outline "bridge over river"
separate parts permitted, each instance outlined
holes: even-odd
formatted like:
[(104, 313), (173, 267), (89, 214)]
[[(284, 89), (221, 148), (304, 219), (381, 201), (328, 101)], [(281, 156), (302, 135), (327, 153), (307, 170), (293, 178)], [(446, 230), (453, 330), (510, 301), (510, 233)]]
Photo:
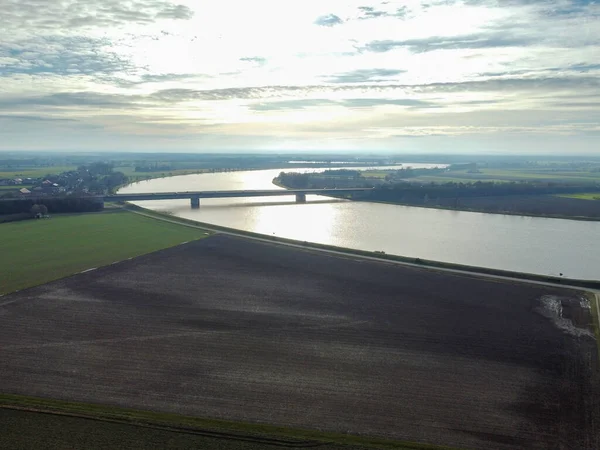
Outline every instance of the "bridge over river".
[(306, 195), (311, 194), (336, 196), (343, 194), (361, 192), (372, 190), (372, 188), (342, 188), (338, 189), (281, 189), (259, 190), (241, 190), (219, 191), (199, 191), (148, 193), (116, 194), (103, 197), (105, 201), (135, 201), (185, 199), (190, 198), (191, 208), (199, 208), (201, 198), (225, 198), (248, 197), (282, 196), (291, 195), (295, 195), (297, 204), (306, 202)]
[(117, 194), (100, 196), (101, 195), (94, 195), (77, 197), (71, 196), (46, 196), (26, 195), (16, 198), (0, 199), (0, 202), (4, 201), (9, 202), (23, 200), (42, 201), (46, 199), (69, 198), (84, 198), (93, 200), (99, 202), (110, 201), (114, 202), (127, 201), (164, 200), (181, 199), (190, 199), (191, 208), (200, 208), (200, 198), (225, 198), (248, 197), (283, 196), (295, 195), (297, 204), (306, 202), (306, 195), (310, 194), (338, 196), (342, 194), (361, 192), (370, 190), (373, 188), (341, 188), (339, 189), (281, 189), (259, 190), (242, 190), (208, 191), (166, 192), (146, 193)]

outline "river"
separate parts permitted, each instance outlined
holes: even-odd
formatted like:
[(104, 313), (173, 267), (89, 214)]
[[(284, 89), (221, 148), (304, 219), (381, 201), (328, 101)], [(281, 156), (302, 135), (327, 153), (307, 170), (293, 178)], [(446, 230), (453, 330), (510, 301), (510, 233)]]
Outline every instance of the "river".
[[(274, 236), (370, 251), (383, 251), (390, 254), (462, 264), (546, 275), (560, 275), (571, 278), (600, 279), (600, 222), (592, 222), (444, 210), (341, 200), (321, 196), (309, 195), (306, 204), (296, 204), (294, 196), (222, 199), (201, 199), (201, 209), (191, 210), (189, 200), (146, 201), (135, 203), (143, 207), (202, 222)], [(248, 171), (179, 176), (142, 181), (123, 188), (118, 193), (171, 192), (213, 190), (276, 189), (272, 182), (273, 178), (285, 169)], [(325, 169), (292, 169), (297, 172), (320, 171)], [(427, 166), (410, 164), (414, 167)]]

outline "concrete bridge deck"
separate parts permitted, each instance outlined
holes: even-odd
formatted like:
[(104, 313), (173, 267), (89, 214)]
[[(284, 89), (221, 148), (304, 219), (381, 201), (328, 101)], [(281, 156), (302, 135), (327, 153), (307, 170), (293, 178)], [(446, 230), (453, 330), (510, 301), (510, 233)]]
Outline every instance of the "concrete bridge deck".
[[(335, 196), (341, 194), (369, 191), (373, 188), (351, 188), (327, 189), (276, 189), (254, 190), (202, 191), (168, 192), (146, 193), (116, 194), (100, 196), (98, 195), (81, 197), (96, 200), (100, 202), (107, 201), (137, 201), (160, 200), (185, 199), (190, 199), (192, 208), (199, 208), (201, 198), (228, 198), (251, 197), (282, 196), (286, 196), (295, 195), (297, 203), (304, 203), (307, 195), (313, 194), (318, 195), (331, 195)], [(0, 201), (31, 200), (37, 201), (39, 200), (61, 198), (73, 198), (64, 196), (24, 196), (18, 198), (0, 199)]]
[(343, 188), (341, 189), (279, 189), (257, 190), (240, 190), (218, 191), (190, 191), (180, 192), (146, 193), (119, 194), (104, 196), (104, 201), (135, 201), (158, 200), (185, 199), (189, 198), (191, 203), (192, 208), (199, 208), (201, 198), (228, 198), (251, 197), (280, 196), (296, 195), (296, 203), (304, 203), (306, 200), (306, 195), (312, 194), (321, 195), (331, 195), (367, 191), (373, 188)]

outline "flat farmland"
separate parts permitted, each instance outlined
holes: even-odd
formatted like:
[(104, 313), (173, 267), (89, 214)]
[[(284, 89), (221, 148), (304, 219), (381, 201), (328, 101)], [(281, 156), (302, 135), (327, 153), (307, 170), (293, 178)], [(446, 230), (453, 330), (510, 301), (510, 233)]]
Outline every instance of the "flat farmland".
[(1, 297), (0, 303), (0, 388), (3, 392), (231, 420), (280, 425), (479, 449), (548, 448), (599, 449), (598, 408), (598, 357), (595, 340), (589, 332), (567, 333), (537, 311), (541, 296), (577, 297), (573, 291), (521, 283), (502, 282), (334, 255), (218, 235)]

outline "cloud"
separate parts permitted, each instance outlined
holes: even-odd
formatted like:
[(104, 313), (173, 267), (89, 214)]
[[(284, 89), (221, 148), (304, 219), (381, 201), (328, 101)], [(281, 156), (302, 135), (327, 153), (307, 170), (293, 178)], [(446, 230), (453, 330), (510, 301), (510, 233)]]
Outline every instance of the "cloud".
[[(0, 98), (0, 109), (8, 112), (19, 113), (38, 111), (62, 111), (70, 117), (81, 110), (150, 111), (157, 111), (163, 117), (169, 109), (186, 102), (208, 102), (238, 100), (259, 102), (248, 105), (249, 111), (279, 111), (327, 106), (340, 106), (360, 110), (387, 105), (401, 106), (413, 110), (435, 108), (446, 109), (464, 107), (470, 110), (494, 106), (509, 109), (523, 109), (519, 102), (522, 97), (542, 107), (555, 108), (578, 108), (587, 110), (600, 100), (600, 78), (591, 76), (530, 79), (496, 79), (449, 83), (432, 83), (419, 85), (399, 84), (363, 84), (263, 86), (197, 90), (193, 89), (165, 89), (145, 94), (112, 94), (92, 91), (62, 92), (45, 95), (13, 95)], [(174, 120), (179, 120), (175, 112)]]
[(358, 19), (361, 20), (375, 19), (384, 17), (388, 17), (403, 18), (408, 14), (409, 10), (407, 6), (403, 6), (390, 11), (391, 10), (381, 10), (371, 6), (359, 6), (358, 8), (359, 14)]
[(343, 23), (342, 19), (336, 15), (332, 14), (328, 14), (328, 15), (318, 17), (315, 21), (314, 23), (317, 25), (321, 26), (332, 27), (336, 25), (339, 25)]
[(431, 102), (421, 100), (404, 98), (405, 99), (367, 98), (357, 98), (353, 99), (348, 99), (341, 102), (345, 106), (353, 108), (368, 108), (387, 105), (416, 107), (421, 108), (437, 108), (439, 106)]
[[(541, 133), (596, 133), (582, 122), (599, 121), (600, 67), (596, 55), (600, 37), (592, 32), (600, 23), (600, 5), (590, 0), (505, 0), (501, 5), (495, 0), (360, 1), (336, 5), (338, 9), (323, 10), (324, 5), (270, 4), (268, 16), (256, 5), (237, 2), (234, 16), (228, 3), (187, 0), (0, 0), (0, 121), (14, 138), (46, 145), (45, 133), (57, 142), (80, 139), (73, 147), (85, 148), (89, 140), (83, 127), (98, 126), (95, 144), (150, 142), (140, 136), (185, 135), (191, 149), (222, 142), (220, 132), (239, 143), (243, 136), (264, 136), (252, 143), (268, 142), (277, 147), (275, 135), (301, 141), (318, 129), (317, 147), (328, 139), (367, 139), (400, 134), (400, 128), (410, 126), (440, 135), (476, 134), (478, 128), (487, 136), (520, 126), (522, 130), (539, 127)], [(201, 137), (210, 126), (210, 138)]]
[(278, 97), (290, 95), (295, 93), (301, 95), (307, 90), (307, 86), (263, 86), (259, 87), (241, 87), (214, 89), (199, 90), (191, 89), (167, 89), (154, 92), (150, 97), (163, 102), (172, 103), (199, 100), (207, 100), (211, 101), (216, 100), (243, 99), (257, 99)]
[(136, 95), (128, 95), (108, 94), (93, 92), (63, 92), (49, 95), (35, 96), (4, 97), (0, 99), (0, 109), (10, 110), (35, 107), (71, 108), (76, 107), (111, 108), (122, 108), (126, 107), (129, 109), (134, 108), (136, 103), (148, 102), (148, 97)]
[(388, 13), (384, 11), (377, 10), (373, 7), (369, 6), (359, 6), (358, 8), (361, 13), (360, 19), (369, 19), (376, 18), (389, 15), (388, 14)]
[(415, 53), (420, 53), (438, 50), (479, 49), (510, 47), (523, 47), (537, 42), (531, 37), (506, 36), (501, 34), (472, 34), (463, 36), (449, 37), (432, 37), (424, 39), (417, 39), (397, 41), (393, 40), (381, 40), (371, 41), (362, 48), (367, 51), (378, 53), (388, 52), (397, 48), (406, 48)]
[(239, 58), (240, 61), (253, 63), (260, 66), (265, 65), (267, 61), (267, 59), (263, 57), (256, 56), (254, 57), (245, 57)]
[(119, 0), (72, 0), (58, 1), (36, 0), (0, 0), (0, 7), (2, 14), (0, 21), (0, 27), (5, 29), (58, 30), (56, 29), (70, 30), (74, 28), (95, 27), (110, 27), (133, 23), (138, 24), (146, 24), (155, 22), (162, 19), (173, 20), (187, 20), (193, 16), (193, 12), (189, 7), (164, 0), (133, 0), (126, 2)]
[(249, 110), (260, 111), (270, 111), (291, 110), (304, 109), (308, 107), (313, 107), (327, 105), (338, 105), (338, 102), (326, 99), (304, 99), (300, 100), (279, 101), (264, 103), (256, 103), (249, 105)]
[(76, 122), (76, 120), (72, 119), (56, 117), (52, 117), (31, 115), (6, 114), (0, 114), (0, 120), (20, 121), (31, 122)]
[(0, 76), (6, 76), (17, 73), (29, 74), (52, 73), (64, 75), (85, 74), (97, 76), (130, 70), (135, 68), (128, 59), (110, 50), (110, 41), (106, 39), (77, 36), (47, 36), (19, 40), (7, 43), (0, 43), (0, 58), (5, 58)]
[(472, 81), (449, 83), (431, 83), (417, 88), (423, 92), (447, 93), (452, 92), (496, 92), (500, 93), (507, 92), (519, 92), (521, 91), (555, 93), (559, 90), (568, 90), (574, 92), (582, 92), (586, 91), (593, 92), (600, 88), (600, 78), (589, 76), (575, 76), (569, 77), (564, 77), (525, 78), (509, 79), (495, 79)]
[(327, 81), (333, 83), (354, 83), (377, 82), (390, 81), (385, 77), (392, 77), (404, 73), (404, 70), (394, 69), (384, 69), (381, 68), (377, 69), (360, 69), (327, 77)]
[(328, 99), (309, 99), (282, 101), (274, 101), (263, 103), (256, 103), (249, 105), (249, 109), (256, 111), (270, 111), (293, 110), (299, 110), (311, 107), (326, 106), (338, 106), (350, 108), (371, 108), (379, 106), (391, 105), (396, 106), (405, 106), (415, 108), (431, 108), (439, 106), (431, 102), (421, 100), (404, 98), (405, 99), (371, 98), (351, 98), (349, 99), (334, 100)]
[(460, 82), (417, 84), (397, 84), (391, 83), (374, 85), (357, 83), (353, 84), (321, 85), (276, 85), (252, 87), (242, 87), (200, 90), (188, 89), (175, 89), (161, 90), (151, 94), (150, 98), (164, 102), (182, 102), (196, 100), (222, 100), (239, 99), (244, 100), (278, 98), (300, 99), (320, 95), (328, 95), (333, 93), (364, 94), (368, 93), (382, 95), (398, 93), (434, 94), (453, 93), (495, 92), (503, 95), (508, 92), (528, 92), (555, 93), (560, 90), (566, 90), (576, 92), (594, 92), (600, 88), (600, 78), (592, 76), (574, 76), (572, 77), (559, 77), (479, 80)]

